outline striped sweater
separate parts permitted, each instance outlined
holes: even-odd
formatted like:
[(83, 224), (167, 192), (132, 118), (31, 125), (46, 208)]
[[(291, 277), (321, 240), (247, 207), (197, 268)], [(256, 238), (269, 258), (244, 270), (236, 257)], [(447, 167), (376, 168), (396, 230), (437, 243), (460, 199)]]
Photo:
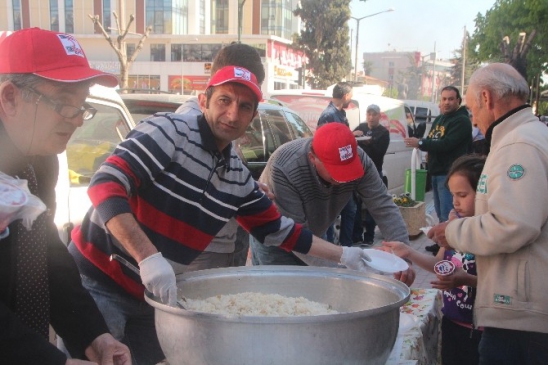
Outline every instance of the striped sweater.
[(142, 121), (128, 136), (93, 176), (88, 192), (93, 205), (81, 225), (74, 230), (69, 250), (74, 256), (82, 274), (107, 283), (109, 278), (126, 291), (143, 299), (143, 288), (139, 276), (109, 260), (111, 254), (116, 253), (135, 263), (116, 239), (110, 235), (105, 225), (112, 217), (125, 213), (133, 213), (143, 230), (156, 247), (173, 265), (176, 273), (184, 271), (184, 267), (207, 248), (212, 239), (232, 217), (236, 217), (238, 223), (264, 244), (278, 246), (286, 250), (307, 253), (311, 247), (312, 233), (292, 220), (281, 216), (273, 204), (258, 188), (250, 173), (230, 145), (219, 153), (213, 135), (204, 117), (188, 118), (179, 114), (160, 113)]

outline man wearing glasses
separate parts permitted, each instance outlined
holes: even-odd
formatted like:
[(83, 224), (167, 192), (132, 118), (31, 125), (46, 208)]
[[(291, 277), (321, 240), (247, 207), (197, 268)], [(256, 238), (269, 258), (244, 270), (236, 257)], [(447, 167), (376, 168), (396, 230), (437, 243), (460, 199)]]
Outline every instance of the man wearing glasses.
[[(33, 28), (18, 31), (0, 41), (0, 171), (5, 178), (25, 179), (30, 192), (41, 200), (47, 208), (27, 228), (20, 217), (8, 217), (0, 222), (0, 295), (0, 356), (2, 363), (17, 364), (83, 364), (92, 362), (76, 360), (83, 359), (100, 364), (131, 364), (129, 349), (108, 333), (107, 325), (89, 293), (82, 287), (79, 274), (72, 258), (59, 238), (53, 219), (55, 212), (55, 189), (58, 167), (57, 154), (63, 152), (74, 130), (94, 116), (96, 110), (85, 102), (90, 86), (95, 83), (107, 86), (117, 86), (116, 77), (90, 68), (82, 49), (74, 38), (70, 35)], [(48, 341), (50, 324), (65, 341), (67, 348), (75, 359), (70, 359)], [(0, 197), (0, 215), (3, 219), (7, 213), (10, 195), (5, 194)]]

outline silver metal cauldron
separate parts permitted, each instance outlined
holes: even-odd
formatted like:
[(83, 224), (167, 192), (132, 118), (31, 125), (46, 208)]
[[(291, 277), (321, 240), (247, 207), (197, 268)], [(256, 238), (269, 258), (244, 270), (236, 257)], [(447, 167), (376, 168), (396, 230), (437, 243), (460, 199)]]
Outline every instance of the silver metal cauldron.
[(273, 364), (288, 365), (385, 364), (396, 339), (399, 322), (399, 308), (408, 301), (410, 290), (406, 285), (389, 277), (343, 269), (293, 266), (255, 266), (202, 270), (178, 276), (178, 286), (187, 298), (204, 299), (211, 296), (247, 292), (275, 293), (286, 296), (302, 296), (310, 300), (331, 305), (339, 314), (316, 316), (286, 317), (228, 317), (223, 315), (194, 312), (165, 305), (148, 293), (144, 299), (155, 308), (155, 322), (160, 343), (170, 365), (258, 365)]

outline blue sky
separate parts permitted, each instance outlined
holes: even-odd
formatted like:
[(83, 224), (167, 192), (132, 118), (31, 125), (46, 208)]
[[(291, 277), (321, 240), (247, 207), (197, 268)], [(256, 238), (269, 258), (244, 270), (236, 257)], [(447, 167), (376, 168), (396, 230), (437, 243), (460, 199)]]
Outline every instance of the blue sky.
[[(358, 18), (393, 8), (395, 11), (382, 13), (360, 21), (359, 52), (381, 52), (389, 50), (406, 51), (419, 51), (424, 55), (434, 51), (434, 45), (439, 58), (447, 59), (453, 57), (453, 50), (460, 48), (462, 41), (465, 27), (471, 35), (474, 31), (474, 20), (478, 12), (483, 14), (494, 5), (496, 0), (463, 0), (459, 1), (435, 0), (369, 0), (365, 2), (357, 0), (352, 0), (350, 5), (352, 16)], [(356, 20), (350, 19), (349, 24), (352, 36), (352, 51), (354, 52), (356, 37)]]

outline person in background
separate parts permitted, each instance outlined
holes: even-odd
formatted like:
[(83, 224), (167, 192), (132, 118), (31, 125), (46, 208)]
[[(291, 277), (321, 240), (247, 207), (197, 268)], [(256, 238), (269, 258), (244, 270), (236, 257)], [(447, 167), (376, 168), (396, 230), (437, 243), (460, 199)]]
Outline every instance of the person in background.
[[(384, 249), (401, 257), (408, 259), (425, 270), (436, 274), (434, 268), (436, 263), (442, 260), (451, 261), (455, 266), (455, 271), (449, 275), (437, 275), (436, 280), (431, 282), (433, 288), (443, 290), (443, 307), (441, 355), (443, 365), (479, 364), (479, 357), (478, 348), (481, 337), (481, 330), (475, 327), (473, 321), (473, 308), (476, 295), (477, 277), (475, 258), (473, 254), (457, 251), (450, 248), (446, 249), (442, 247), (435, 257), (421, 253), (400, 242), (383, 242)], [(469, 217), (474, 216), (474, 206), (476, 190), (485, 161), (485, 157), (474, 155), (464, 155), (455, 160), (447, 175), (447, 184), (453, 196), (454, 209), (449, 215), (456, 217)]]
[[(385, 186), (373, 162), (357, 144), (356, 139), (349, 128), (339, 123), (328, 123), (317, 130), (312, 138), (303, 138), (286, 143), (277, 149), (268, 160), (267, 165), (259, 180), (269, 186), (276, 197), (276, 206), (281, 213), (303, 224), (316, 235), (322, 236), (353, 194), (358, 195), (377, 222), (385, 238), (408, 243), (408, 231), (399, 210)], [(252, 238), (251, 243), (252, 261), (253, 265), (291, 265), (334, 266), (323, 260), (319, 260), (295, 253), (287, 252), (275, 246), (264, 246)], [(398, 273), (395, 277), (409, 285), (414, 281), (415, 274), (411, 267), (407, 272)]]
[(443, 246), (474, 254), (476, 258), (478, 282), (474, 313), (475, 326), (484, 328), (479, 348), (480, 364), (508, 365), (513, 364), (548, 364), (548, 283), (546, 271), (548, 267), (548, 167), (548, 130), (536, 117), (527, 103), (529, 88), (527, 82), (510, 64), (493, 63), (476, 70), (470, 78), (466, 99), (466, 104), (486, 139), (490, 150), (477, 188), (475, 204), (475, 216), (451, 220), (432, 227), (427, 236)]
[[(354, 129), (353, 134), (359, 139), (358, 144), (372, 160), (378, 173), (382, 181), (383, 175), (382, 170), (385, 155), (390, 143), (390, 135), (388, 130), (380, 124), (381, 112), (380, 107), (375, 104), (370, 104), (366, 110), (366, 123), (362, 123)], [(366, 209), (365, 218), (362, 223), (362, 216), (361, 212), (362, 204), (361, 199), (355, 197), (357, 207), (354, 230), (354, 242), (362, 242), (366, 245), (372, 245), (374, 241), (376, 223), (370, 213)], [(365, 226), (365, 233), (363, 229)]]
[[(347, 82), (339, 82), (334, 87), (332, 93), (332, 99), (326, 108), (321, 114), (317, 123), (317, 128), (329, 123), (335, 122), (343, 124), (349, 128), (349, 124), (345, 110), (349, 105), (353, 96), (353, 89), (351, 84)], [(351, 247), (353, 244), (353, 237), (354, 224), (357, 208), (355, 200), (352, 196), (346, 205), (340, 213), (340, 222), (339, 243), (344, 246)], [(334, 224), (332, 224), (325, 234), (326, 239), (330, 242), (335, 242), (334, 231)]]
[[(0, 42), (0, 157), (0, 171), (5, 174), (27, 180), (30, 191), (44, 202), (48, 209), (36, 219), (29, 230), (24, 227), (21, 218), (8, 225), (9, 234), (0, 240), (0, 362), (7, 364), (46, 364), (50, 365), (101, 364), (132, 364), (128, 348), (110, 335), (106, 323), (91, 296), (82, 286), (77, 268), (60, 239), (53, 219), (55, 215), (55, 188), (59, 169), (57, 155), (65, 150), (67, 143), (73, 132), (96, 113), (85, 101), (92, 83), (115, 87), (118, 83), (116, 77), (90, 68), (83, 49), (72, 35), (34, 28), (14, 32)], [(57, 333), (65, 338), (73, 359), (67, 359), (66, 355), (49, 342), (49, 324)]]
[[(231, 218), (225, 226), (213, 239), (204, 252), (199, 255), (189, 266), (189, 270), (197, 270), (217, 267), (238, 266), (245, 266), (248, 254), (249, 246), (249, 234), (236, 222), (235, 218)], [(247, 69), (256, 75), (258, 84), (261, 86), (265, 77), (265, 73), (261, 58), (256, 49), (249, 45), (241, 43), (231, 43), (220, 50), (213, 60), (211, 71), (212, 76), (220, 69), (226, 66), (239, 66)], [(185, 117), (200, 117), (202, 114), (197, 97), (192, 97), (184, 102), (176, 111), (176, 113), (185, 115)], [(268, 188), (263, 184), (259, 184), (260, 188), (268, 194)]]
[[(200, 116), (171, 113), (157, 114), (140, 122), (117, 147), (92, 177), (88, 193), (93, 205), (80, 226), (74, 229), (69, 250), (77, 262), (84, 284), (95, 298), (117, 337), (139, 342), (140, 346), (132, 353), (141, 363), (154, 364), (165, 358), (156, 335), (153, 308), (144, 301), (145, 288), (160, 302), (173, 306), (177, 303), (176, 275), (192, 269), (192, 263), (208, 246), (230, 219), (235, 217), (240, 225), (263, 243), (341, 263), (350, 269), (363, 270), (369, 257), (358, 247), (339, 247), (313, 236), (311, 231), (280, 215), (272, 202), (261, 190), (232, 148), (232, 142), (243, 135), (257, 114), (258, 103), (262, 100), (262, 93), (255, 75), (245, 68), (225, 65), (209, 81), (205, 92), (199, 95)], [(108, 258), (114, 253), (139, 266), (139, 274)]]
[[(411, 148), (417, 148), (428, 153), (428, 172), (431, 177), (435, 211), (440, 222), (447, 221), (449, 212), (453, 209), (452, 202), (452, 197), (445, 183), (448, 171), (452, 163), (459, 157), (470, 152), (472, 141), (472, 127), (467, 109), (461, 106), (462, 101), (459, 90), (453, 86), (445, 86), (441, 92), (440, 108), (441, 114), (434, 121), (427, 137), (421, 139), (413, 137), (403, 139), (407, 146)], [(426, 246), (426, 250), (436, 255), (439, 249), (439, 245)]]

